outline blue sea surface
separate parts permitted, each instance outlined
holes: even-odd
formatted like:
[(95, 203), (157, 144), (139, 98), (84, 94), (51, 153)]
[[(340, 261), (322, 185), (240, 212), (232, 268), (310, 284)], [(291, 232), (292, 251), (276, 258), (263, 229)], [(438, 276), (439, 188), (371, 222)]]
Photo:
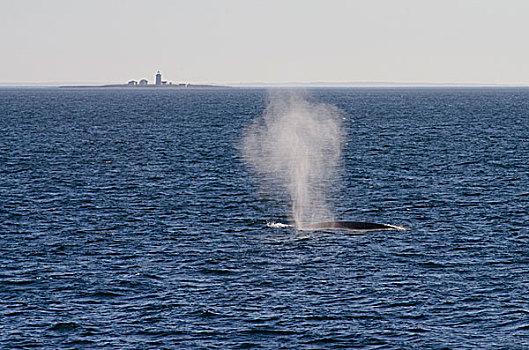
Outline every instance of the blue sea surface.
[(0, 89), (0, 348), (89, 349), (260, 348), (327, 349), (344, 348), (387, 349), (529, 349), (529, 88), (446, 88), (314, 89), (307, 92), (309, 100), (336, 105), (341, 111), (347, 136), (343, 157), (343, 170), (331, 200), (337, 219), (408, 226), (409, 231), (377, 231), (355, 236), (346, 232), (309, 232), (267, 226), (267, 221), (287, 223), (292, 219), (286, 194), (265, 190), (239, 154), (245, 127), (266, 108), (267, 91), (260, 89)]

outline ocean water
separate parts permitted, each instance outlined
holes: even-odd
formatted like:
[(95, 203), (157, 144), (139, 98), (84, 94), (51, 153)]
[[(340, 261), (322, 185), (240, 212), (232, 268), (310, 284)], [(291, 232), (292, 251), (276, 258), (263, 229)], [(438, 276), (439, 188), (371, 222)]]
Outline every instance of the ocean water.
[(290, 223), (291, 217), (289, 199), (281, 190), (263, 188), (261, 180), (244, 164), (239, 148), (245, 129), (266, 107), (267, 91), (259, 89), (134, 90), (130, 89), (0, 89), (0, 348), (88, 349), (259, 348), (331, 349), (360, 347), (368, 349), (437, 348), (460, 349), (529, 349), (529, 89), (491, 88), (433, 88), (429, 89), (316, 89), (305, 92), (310, 100), (332, 104), (341, 110), (347, 135), (342, 170), (329, 199), (337, 219), (405, 225), (410, 231), (378, 231), (355, 236), (346, 232), (301, 232), (289, 227), (269, 227), (266, 222)]

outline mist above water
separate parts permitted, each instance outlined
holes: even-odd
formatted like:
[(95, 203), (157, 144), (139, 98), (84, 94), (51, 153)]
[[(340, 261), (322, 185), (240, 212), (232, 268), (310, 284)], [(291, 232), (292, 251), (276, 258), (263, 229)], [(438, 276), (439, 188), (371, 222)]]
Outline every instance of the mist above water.
[(291, 202), (291, 214), (296, 227), (300, 228), (311, 223), (335, 219), (329, 201), (329, 195), (340, 182), (337, 170), (341, 154), (343, 135), (341, 129), (341, 121), (338, 109), (331, 105), (312, 102), (298, 94), (288, 93), (276, 93), (269, 96), (267, 106), (262, 115), (257, 117), (245, 131), (243, 147), (243, 156), (255, 171), (258, 181), (269, 195), (273, 196), (277, 188), (274, 184), (287, 191)]

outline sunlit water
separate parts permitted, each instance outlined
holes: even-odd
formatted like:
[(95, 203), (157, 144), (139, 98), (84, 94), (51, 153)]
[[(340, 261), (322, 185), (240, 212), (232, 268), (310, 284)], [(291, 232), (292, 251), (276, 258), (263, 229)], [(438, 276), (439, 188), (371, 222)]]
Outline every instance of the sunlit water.
[(265, 90), (133, 90), (0, 89), (0, 346), (4, 348), (252, 348), (442, 348), (529, 348), (529, 89), (333, 89), (309, 91), (313, 101), (332, 104), (342, 110), (347, 137), (340, 177), (330, 198), (336, 219), (390, 224), (408, 227), (410, 231), (378, 231), (359, 235), (342, 232), (295, 231), (288, 195), (276, 189), (268, 191), (244, 164), (238, 151), (243, 129), (265, 109)]

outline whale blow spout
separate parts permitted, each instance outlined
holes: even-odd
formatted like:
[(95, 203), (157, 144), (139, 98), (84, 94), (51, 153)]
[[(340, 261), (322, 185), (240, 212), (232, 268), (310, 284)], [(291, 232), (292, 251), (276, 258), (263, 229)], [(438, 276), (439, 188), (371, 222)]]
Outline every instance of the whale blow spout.
[(327, 231), (358, 231), (393, 230), (399, 230), (397, 231), (410, 230), (403, 227), (384, 224), (372, 223), (365, 222), (345, 221), (332, 221), (330, 222), (326, 222), (316, 223), (304, 226), (300, 228), (300, 230)]

